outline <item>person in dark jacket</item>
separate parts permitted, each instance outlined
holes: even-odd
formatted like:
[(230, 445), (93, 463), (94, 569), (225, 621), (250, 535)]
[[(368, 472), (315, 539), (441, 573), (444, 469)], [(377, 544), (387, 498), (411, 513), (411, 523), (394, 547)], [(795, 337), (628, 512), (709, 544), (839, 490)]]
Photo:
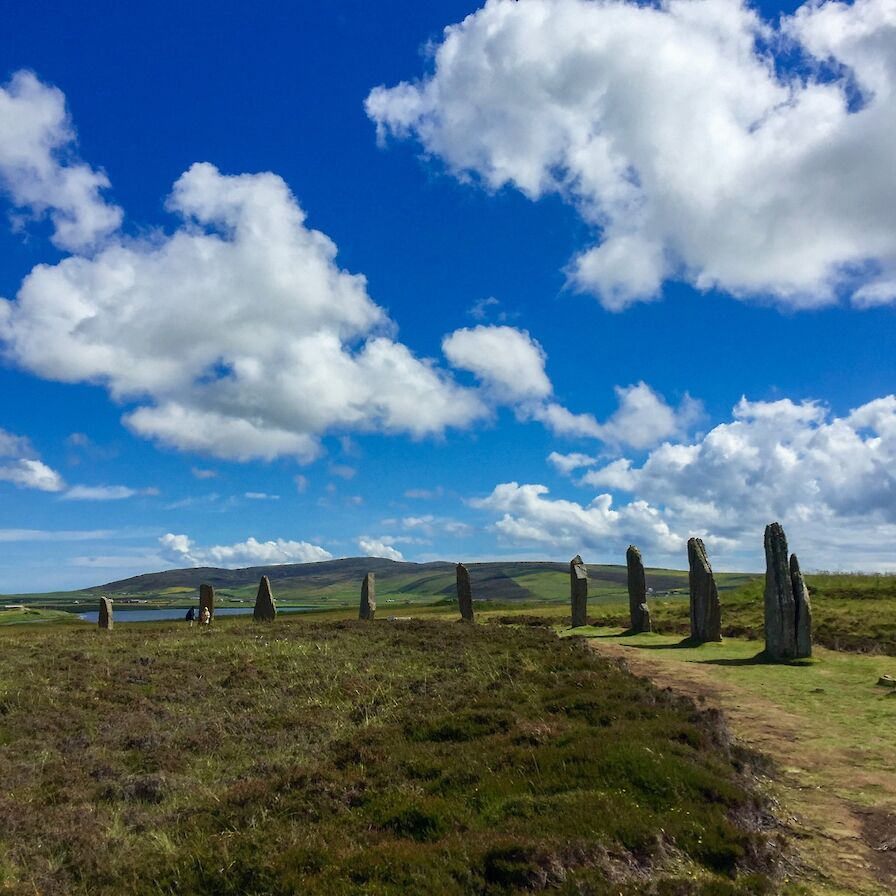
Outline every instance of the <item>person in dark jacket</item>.
[(194, 623), (195, 617), (195, 608), (190, 607), (186, 613), (185, 620), (189, 622), (191, 629)]

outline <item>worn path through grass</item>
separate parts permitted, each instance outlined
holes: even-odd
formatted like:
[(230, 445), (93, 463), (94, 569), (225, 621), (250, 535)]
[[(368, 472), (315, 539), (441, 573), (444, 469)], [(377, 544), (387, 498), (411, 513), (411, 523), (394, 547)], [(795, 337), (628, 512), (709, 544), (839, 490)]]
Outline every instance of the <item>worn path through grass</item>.
[(896, 694), (875, 685), (880, 674), (896, 674), (894, 657), (847, 654), (816, 648), (814, 660), (804, 664), (782, 665), (757, 661), (762, 642), (734, 639), (698, 647), (682, 647), (679, 635), (623, 635), (616, 629), (585, 627), (574, 632), (589, 637), (591, 645), (602, 655), (623, 658), (633, 673), (722, 708), (736, 738), (769, 756), (776, 765), (774, 790), (793, 829), (808, 867), (817, 869), (818, 879), (810, 892), (821, 894), (886, 894), (896, 889), (896, 776), (892, 752), (896, 738)]

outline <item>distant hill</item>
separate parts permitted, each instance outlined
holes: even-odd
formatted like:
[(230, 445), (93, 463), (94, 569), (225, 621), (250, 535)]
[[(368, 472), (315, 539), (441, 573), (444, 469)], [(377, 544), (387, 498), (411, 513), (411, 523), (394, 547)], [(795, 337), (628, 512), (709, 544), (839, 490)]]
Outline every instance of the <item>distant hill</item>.
[[(424, 563), (402, 562), (382, 558), (356, 557), (321, 562), (228, 569), (205, 567), (168, 570), (115, 581), (86, 590), (119, 595), (173, 595), (176, 591), (198, 590), (201, 583), (209, 583), (217, 589), (232, 592), (255, 588), (262, 574), (269, 576), (275, 593), (298, 598), (315, 599), (355, 592), (363, 576), (370, 571), (377, 575), (377, 592), (395, 597), (449, 597), (455, 595), (455, 564), (442, 561)], [(510, 601), (537, 598), (559, 598), (568, 594), (567, 563), (544, 561), (497, 561), (468, 564), (476, 599)], [(626, 567), (591, 565), (588, 570), (593, 592), (617, 592), (626, 587)], [(669, 570), (648, 570), (648, 586), (657, 591), (680, 589), (687, 586), (687, 572)]]
[(177, 569), (145, 574), (108, 583), (90, 590), (118, 592), (157, 592), (174, 587), (187, 587), (198, 588), (200, 584), (207, 583), (217, 587), (240, 587), (257, 583), (262, 575), (267, 575), (272, 582), (286, 583), (325, 584), (362, 578), (368, 571), (387, 577), (414, 572), (446, 572), (455, 568), (447, 562), (421, 564), (395, 561), (383, 558), (359, 557), (308, 563), (258, 566), (235, 569), (200, 567)]

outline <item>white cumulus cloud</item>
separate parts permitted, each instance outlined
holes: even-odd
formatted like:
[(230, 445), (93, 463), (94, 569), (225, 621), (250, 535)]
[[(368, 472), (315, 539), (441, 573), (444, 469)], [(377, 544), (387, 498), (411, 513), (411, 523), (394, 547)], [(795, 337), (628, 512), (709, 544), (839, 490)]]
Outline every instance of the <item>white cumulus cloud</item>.
[(394, 545), (398, 539), (390, 536), (375, 537), (367, 536), (361, 536), (358, 540), (358, 545), (365, 556), (375, 557), (389, 559), (396, 561), (404, 561), (403, 555)]
[(672, 553), (683, 544), (680, 534), (674, 533), (658, 511), (640, 500), (615, 508), (610, 494), (600, 494), (585, 506), (572, 500), (548, 498), (549, 490), (545, 485), (509, 482), (497, 485), (489, 496), (467, 502), (475, 508), (501, 514), (492, 526), (504, 543), (527, 547), (554, 555), (560, 550), (572, 555), (587, 550), (597, 553), (603, 562), (610, 562), (631, 540), (653, 549), (665, 556)]
[(15, 73), (9, 83), (0, 87), (0, 185), (15, 205), (28, 210), (35, 217), (48, 215), (54, 227), (53, 243), (66, 250), (87, 250), (119, 227), (122, 219), (121, 209), (103, 199), (102, 191), (110, 185), (107, 176), (78, 160), (74, 152), (75, 132), (67, 112), (64, 95), (57, 89), (41, 83), (32, 72), (20, 71)]
[(114, 399), (139, 403), (124, 419), (134, 432), (175, 448), (240, 460), (290, 455), (309, 461), (320, 453), (319, 436), (334, 428), (409, 434), (415, 437), (439, 434), (448, 426), (463, 427), (487, 411), (476, 390), (461, 388), (432, 362), (417, 358), (406, 346), (390, 338), (395, 326), (367, 294), (365, 277), (342, 271), (335, 262), (336, 247), (328, 237), (305, 226), (305, 215), (283, 180), (272, 173), (226, 176), (209, 164), (195, 164), (176, 182), (167, 206), (182, 222), (172, 235), (111, 241), (92, 258), (78, 256), (35, 268), (23, 283), (15, 301), (0, 301), (0, 340), (9, 359), (39, 376), (60, 381), (102, 383)]
[(789, 307), (818, 306), (847, 292), (858, 306), (896, 301), (896, 5), (890, 0), (808, 2), (774, 27), (741, 0), (668, 0), (655, 4), (608, 0), (488, 0), (480, 10), (446, 29), (434, 48), (431, 68), (422, 78), (372, 90), (365, 106), (381, 137), (414, 138), (461, 179), (476, 178), (492, 191), (510, 185), (534, 200), (553, 192), (567, 199), (594, 229), (596, 244), (571, 261), (568, 277), (577, 288), (595, 292), (611, 310), (658, 297), (665, 279), (681, 278), (701, 290), (720, 289), (739, 297), (768, 296)]
[(597, 458), (578, 452), (564, 454), (554, 451), (548, 456), (547, 460), (561, 473), (566, 475), (570, 474), (574, 470), (595, 465), (598, 461)]
[(41, 461), (36, 459), (19, 459), (7, 462), (0, 462), (0, 480), (10, 482), (18, 486), (50, 492), (58, 492), (64, 488), (64, 482), (61, 475)]
[[(703, 408), (700, 402), (686, 395), (677, 408), (668, 404), (663, 397), (643, 381), (626, 387), (615, 386), (618, 407), (608, 419), (601, 423), (592, 414), (584, 413), (577, 414), (554, 402), (531, 405), (524, 410), (524, 415), (537, 419), (556, 435), (571, 438), (592, 438), (613, 447), (626, 446), (638, 449), (652, 447), (664, 439), (684, 436), (702, 416)], [(562, 456), (554, 452), (552, 463), (564, 472)], [(583, 455), (575, 454), (570, 457), (582, 459)]]
[(776, 518), (805, 546), (802, 550), (809, 566), (875, 569), (894, 569), (896, 548), (896, 396), (887, 396), (867, 403), (838, 418), (819, 402), (784, 399), (772, 402), (740, 400), (732, 411), (732, 421), (717, 425), (697, 442), (668, 442), (653, 450), (639, 467), (627, 458), (619, 458), (599, 469), (587, 471), (580, 481), (585, 486), (626, 492), (660, 512), (671, 528), (682, 533), (707, 535), (729, 556), (756, 554), (763, 525)]
[(591, 438), (613, 445), (625, 445), (640, 449), (651, 447), (665, 438), (683, 435), (702, 414), (702, 406), (687, 394), (678, 408), (672, 407), (643, 381), (627, 387), (615, 387), (620, 407), (602, 424), (590, 413), (575, 413), (552, 399), (553, 387), (545, 369), (547, 356), (541, 345), (524, 330), (508, 326), (480, 325), (455, 331), (443, 339), (443, 351), (451, 366), (472, 372), (495, 401), (512, 405), (521, 420), (538, 420), (556, 435), (571, 438)]
[(29, 440), (25, 437), (16, 435), (0, 429), (0, 481), (9, 482), (19, 487), (35, 489), (48, 492), (59, 492), (65, 488), (65, 483), (61, 475), (37, 458)]
[(677, 409), (672, 407), (643, 381), (627, 387), (615, 387), (620, 407), (597, 429), (597, 438), (612, 445), (626, 445), (636, 449), (648, 448), (667, 438), (682, 437), (703, 414), (701, 403), (686, 395)]
[(460, 329), (445, 337), (441, 346), (447, 359), (454, 367), (470, 371), (497, 394), (501, 399), (514, 401), (544, 398), (552, 393), (552, 385), (545, 372), (546, 355), (541, 346), (526, 332), (512, 327), (479, 325), (473, 328)]
[(251, 536), (244, 542), (231, 545), (199, 546), (187, 535), (168, 533), (159, 539), (162, 554), (171, 562), (194, 566), (208, 566), (226, 568), (240, 568), (248, 566), (290, 564), (323, 561), (332, 559), (332, 555), (322, 547), (307, 542), (278, 539), (261, 542)]

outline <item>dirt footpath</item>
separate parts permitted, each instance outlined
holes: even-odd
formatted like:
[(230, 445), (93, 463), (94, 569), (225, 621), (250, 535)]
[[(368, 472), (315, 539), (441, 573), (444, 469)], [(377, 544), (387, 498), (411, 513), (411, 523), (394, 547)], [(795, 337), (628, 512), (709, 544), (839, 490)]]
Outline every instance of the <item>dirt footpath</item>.
[[(771, 787), (781, 821), (788, 827), (810, 878), (803, 881), (810, 893), (828, 896), (851, 893), (872, 896), (896, 893), (896, 760), (888, 770), (867, 767), (861, 750), (830, 743), (824, 735), (825, 719), (802, 717), (754, 689), (741, 686), (728, 675), (721, 674), (718, 666), (675, 659), (675, 651), (648, 650), (601, 640), (588, 641), (600, 654), (623, 659), (632, 672), (723, 711), (733, 735), (743, 744), (772, 758), (777, 770)], [(865, 803), (850, 797), (850, 793), (862, 793)], [(896, 714), (896, 695), (890, 701)]]

